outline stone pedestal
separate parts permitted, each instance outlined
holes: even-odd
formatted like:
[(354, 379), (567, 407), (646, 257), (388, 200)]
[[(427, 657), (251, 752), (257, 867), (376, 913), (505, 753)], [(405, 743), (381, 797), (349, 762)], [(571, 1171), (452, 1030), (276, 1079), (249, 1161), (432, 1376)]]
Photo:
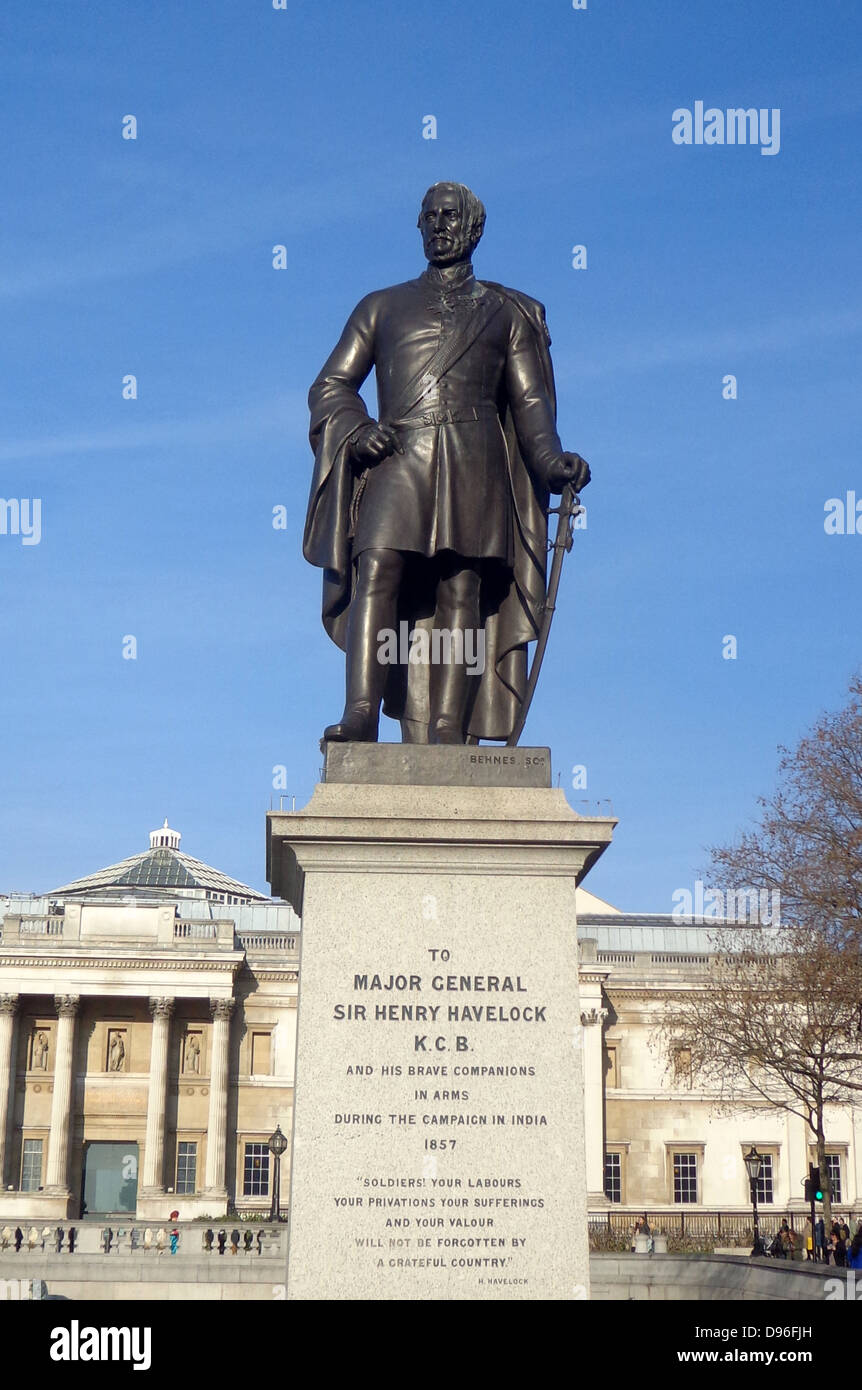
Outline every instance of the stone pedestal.
[(574, 888), (611, 840), (613, 820), (579, 818), (550, 783), (549, 750), (349, 745), (338, 750), (305, 810), (268, 817), (268, 862), (271, 887), (302, 913), (298, 1039), (290, 1204), (288, 1298), (393, 1300), (570, 1299), (589, 1296), (581, 1012)]

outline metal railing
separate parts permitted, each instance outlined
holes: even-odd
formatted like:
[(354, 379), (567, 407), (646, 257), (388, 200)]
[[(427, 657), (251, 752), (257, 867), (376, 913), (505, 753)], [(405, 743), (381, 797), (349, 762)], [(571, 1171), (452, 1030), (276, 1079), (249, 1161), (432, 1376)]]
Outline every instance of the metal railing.
[[(636, 1220), (645, 1214), (651, 1231), (702, 1239), (713, 1239), (718, 1243), (746, 1240), (753, 1235), (752, 1212), (686, 1211), (680, 1208), (651, 1209), (647, 1207), (622, 1211), (609, 1210), (602, 1214), (593, 1213), (589, 1217), (590, 1233), (602, 1231), (618, 1234), (631, 1234)], [(761, 1205), (759, 1209), (760, 1226), (763, 1231), (776, 1231), (783, 1220), (787, 1220), (789, 1226), (804, 1235), (808, 1232), (807, 1211)], [(862, 1212), (840, 1210), (840, 1215), (852, 1230)]]

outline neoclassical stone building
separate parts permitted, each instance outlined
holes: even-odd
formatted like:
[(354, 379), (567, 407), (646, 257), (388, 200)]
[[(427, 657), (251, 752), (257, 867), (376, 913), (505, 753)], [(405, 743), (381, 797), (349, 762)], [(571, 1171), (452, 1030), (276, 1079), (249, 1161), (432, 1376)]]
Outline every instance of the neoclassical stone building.
[[(231, 1203), (238, 1211), (269, 1211), (272, 1170), (267, 1141), (277, 1126), (291, 1137), (300, 923), (293, 911), (181, 852), (179, 835), (166, 824), (150, 835), (150, 849), (40, 897), (0, 896), (0, 1222), (126, 1213), (142, 1220), (225, 1216)], [(759, 1195), (767, 1226), (769, 1210), (804, 1212), (802, 1183), (813, 1153), (804, 1123), (780, 1110), (725, 1112), (693, 1085), (683, 1051), (669, 1059), (658, 1046), (658, 1021), (669, 994), (704, 983), (711, 947), (708, 926), (682, 926), (669, 917), (623, 915), (581, 888), (578, 892), (582, 1041), (584, 1058), (588, 1188), (593, 1219), (618, 1215), (621, 1222), (644, 1210), (688, 1217), (718, 1212), (746, 1214), (751, 1208), (742, 1155), (754, 1144), (765, 1157)], [(830, 1168), (841, 1211), (860, 1206), (862, 1139), (859, 1110), (835, 1108), (828, 1118)], [(282, 1170), (282, 1192), (288, 1194), (289, 1149)]]
[[(771, 1214), (798, 1213), (800, 1228), (807, 1212), (803, 1188), (809, 1164), (817, 1158), (810, 1131), (803, 1119), (782, 1109), (740, 1105), (730, 1110), (717, 1104), (715, 1096), (698, 1088), (684, 1045), (670, 1053), (660, 1045), (659, 1022), (669, 997), (681, 991), (702, 988), (707, 978), (718, 922), (683, 926), (671, 916), (627, 915), (601, 904), (601, 910), (579, 912), (582, 1001), (589, 1133), (602, 1135), (601, 1155), (587, 1140), (591, 1192), (595, 1194), (600, 1162), (605, 1211), (662, 1213), (690, 1218), (705, 1213), (751, 1213), (751, 1203), (743, 1156), (753, 1145), (764, 1157), (757, 1197), (767, 1230)], [(828, 1160), (837, 1209), (862, 1215), (862, 1111), (856, 1107), (828, 1107), (826, 1122)], [(602, 1212), (602, 1198), (592, 1199), (593, 1214)]]
[(78, 1217), (88, 1212), (125, 1212), (143, 1219), (166, 1219), (174, 1206), (184, 1218), (224, 1215), (229, 1207), (269, 1210), (271, 1157), (266, 1142), (277, 1126), (291, 1135), (298, 963), (298, 921), (289, 906), (271, 900), (181, 852), (179, 835), (166, 824), (150, 836), (150, 850), (40, 897), (0, 897), (0, 1219)]

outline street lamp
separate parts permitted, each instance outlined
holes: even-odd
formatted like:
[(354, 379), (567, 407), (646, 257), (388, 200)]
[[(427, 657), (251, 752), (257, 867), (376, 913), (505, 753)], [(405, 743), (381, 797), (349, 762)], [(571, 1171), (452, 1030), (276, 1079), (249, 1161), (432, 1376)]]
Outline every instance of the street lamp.
[(759, 1154), (753, 1145), (748, 1154), (744, 1154), (744, 1161), (750, 1183), (750, 1191), (753, 1208), (754, 1240), (752, 1255), (758, 1255), (762, 1254), (757, 1203), (757, 1187), (763, 1161), (763, 1156)]
[(269, 1150), (274, 1156), (274, 1165), (270, 1221), (280, 1222), (280, 1166), (281, 1158), (288, 1146), (288, 1140), (283, 1134), (279, 1125), (267, 1141)]

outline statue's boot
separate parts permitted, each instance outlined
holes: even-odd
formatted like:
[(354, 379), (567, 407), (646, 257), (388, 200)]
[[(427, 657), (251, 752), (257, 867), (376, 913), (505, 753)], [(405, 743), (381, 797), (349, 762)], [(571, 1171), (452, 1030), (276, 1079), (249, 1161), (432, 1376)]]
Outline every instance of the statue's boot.
[(347, 701), (342, 718), (335, 724), (326, 727), (323, 734), (324, 741), (343, 742), (376, 742), (378, 737), (379, 714), (373, 713), (370, 701)]
[(385, 564), (377, 562), (377, 556), (388, 552), (370, 552), (367, 573), (351, 604), (348, 628), (346, 660), (346, 703), (341, 719), (324, 730), (323, 740), (339, 742), (372, 742), (378, 739), (379, 714), (388, 668), (379, 659), (379, 632), (392, 627), (397, 592)]
[(435, 669), (436, 697), (433, 702), (434, 717), (432, 727), (431, 741), (438, 744), (464, 744), (466, 740), (467, 709), (471, 690), (471, 678), (464, 663), (452, 663)]
[(466, 744), (468, 713), (471, 698), (476, 688), (476, 677), (471, 675), (466, 664), (466, 635), (479, 629), (479, 606), (480, 576), (477, 566), (456, 561), (461, 567), (445, 577), (438, 589), (437, 621), (441, 627), (462, 635), (462, 661), (431, 666), (431, 706), (432, 724), (429, 741), (440, 744)]
[[(344, 711), (339, 721), (324, 730), (323, 738), (327, 741), (344, 742), (374, 742), (378, 739), (379, 712), (386, 672), (386, 668), (373, 659), (373, 667), (367, 660), (367, 652), (348, 644), (347, 661), (347, 696)], [(381, 625), (375, 620), (374, 627), (375, 635)]]

